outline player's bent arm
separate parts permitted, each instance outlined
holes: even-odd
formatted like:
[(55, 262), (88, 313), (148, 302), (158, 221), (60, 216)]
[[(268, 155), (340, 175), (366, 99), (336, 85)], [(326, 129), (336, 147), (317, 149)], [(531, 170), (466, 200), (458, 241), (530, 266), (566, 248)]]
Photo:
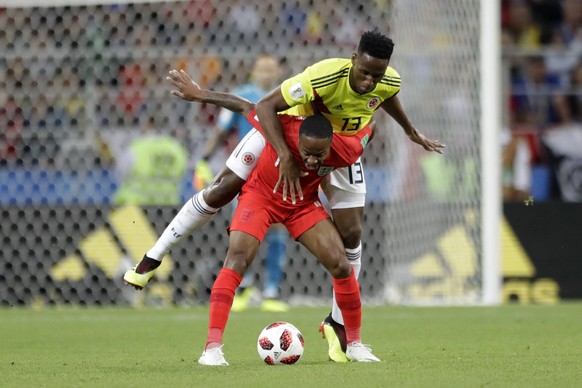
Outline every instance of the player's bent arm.
[(247, 117), (251, 111), (255, 108), (255, 104), (241, 97), (228, 93), (219, 92), (215, 92), (210, 90), (204, 90), (204, 97), (201, 102), (213, 104), (229, 110)]
[(287, 201), (287, 193), (289, 193), (292, 203), (296, 203), (296, 193), (300, 200), (304, 200), (299, 178), (308, 174), (303, 172), (299, 166), (285, 140), (282, 126), (277, 113), (286, 110), (290, 107), (284, 98), (279, 88), (277, 88), (265, 96), (257, 103), (257, 115), (266, 140), (273, 146), (279, 157), (279, 179), (273, 190), (275, 193), (281, 185), (283, 199)]
[(264, 135), (266, 139), (273, 147), (281, 159), (294, 159), (290, 149), (285, 140), (283, 128), (276, 113), (289, 109), (290, 107), (281, 94), (280, 88), (276, 88), (258, 101), (256, 108), (257, 116), (263, 130)]
[(213, 104), (242, 115), (245, 117), (256, 107), (253, 103), (241, 97), (229, 93), (217, 92), (201, 88), (197, 83), (193, 81), (187, 73), (183, 70), (171, 70), (167, 79), (179, 90), (173, 90), (171, 93), (176, 96), (188, 101)]
[(396, 94), (382, 103), (382, 108), (401, 126), (410, 140), (422, 146), (425, 150), (437, 152), (442, 154), (444, 149), (445, 145), (438, 142), (439, 141), (432, 140), (426, 137), (418, 131), (416, 129), (407, 116)]
[(410, 137), (416, 130), (404, 111), (402, 106), (396, 94), (382, 103), (381, 107), (402, 127), (406, 134)]

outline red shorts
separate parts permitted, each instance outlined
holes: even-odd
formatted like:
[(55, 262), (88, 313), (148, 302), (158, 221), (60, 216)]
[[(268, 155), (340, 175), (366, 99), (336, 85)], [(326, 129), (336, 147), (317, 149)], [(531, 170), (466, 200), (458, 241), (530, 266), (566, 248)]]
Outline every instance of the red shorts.
[(247, 192), (240, 195), (238, 199), (238, 205), (233, 216), (230, 228), (230, 231), (241, 231), (253, 236), (262, 242), (268, 229), (272, 224), (279, 223), (284, 224), (293, 238), (296, 239), (309, 229), (322, 220), (331, 218), (318, 200), (310, 202), (301, 201), (294, 205), (290, 203), (284, 203), (274, 198), (266, 198), (257, 193)]

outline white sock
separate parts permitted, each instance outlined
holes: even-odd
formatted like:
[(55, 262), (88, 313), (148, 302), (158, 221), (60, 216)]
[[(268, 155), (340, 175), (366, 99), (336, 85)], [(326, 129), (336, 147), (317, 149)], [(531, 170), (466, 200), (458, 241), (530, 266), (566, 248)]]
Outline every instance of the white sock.
[[(351, 249), (345, 248), (345, 252), (354, 272), (356, 279), (358, 279), (361, 268), (361, 263), (362, 247), (361, 242), (357, 248)], [(332, 319), (338, 323), (343, 325), (344, 323), (343, 317), (339, 308), (336, 302), (335, 293), (334, 291), (333, 295), (332, 310)]]
[(160, 261), (162, 261), (163, 257), (185, 237), (207, 224), (213, 216), (218, 210), (207, 205), (203, 198), (204, 191), (200, 191), (189, 200), (188, 200), (166, 228), (155, 244), (146, 254), (150, 258)]

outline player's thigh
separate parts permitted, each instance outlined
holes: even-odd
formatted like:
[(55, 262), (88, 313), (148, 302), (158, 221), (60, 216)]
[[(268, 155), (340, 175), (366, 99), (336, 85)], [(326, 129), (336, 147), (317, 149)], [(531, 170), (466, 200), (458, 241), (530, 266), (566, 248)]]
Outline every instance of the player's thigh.
[(254, 127), (238, 144), (229, 157), (226, 162), (226, 166), (237, 175), (237, 176), (246, 181), (251, 173), (254, 169), (265, 146), (265, 139)]
[(205, 190), (203, 194), (204, 200), (209, 206), (216, 208), (220, 208), (232, 201), (241, 190), (246, 181), (240, 177), (227, 167), (225, 167), (218, 173)]
[(335, 278), (344, 278), (350, 275), (351, 267), (345, 255), (343, 244), (336, 228), (329, 218), (320, 221), (301, 235), (297, 240), (308, 249), (329, 272)]
[(359, 159), (352, 166), (337, 169), (331, 172), (322, 184), (323, 189), (331, 209), (337, 209), (365, 207), (366, 185), (363, 167)]
[(334, 222), (337, 228), (343, 243), (346, 248), (353, 249), (357, 248), (360, 244), (362, 232), (362, 225), (364, 213), (364, 207), (356, 207), (354, 208), (350, 208), (332, 209), (331, 211)]
[(239, 143), (226, 161), (226, 167), (222, 169), (209, 185), (204, 194), (204, 200), (210, 206), (216, 208), (220, 208), (232, 201), (239, 192), (251, 173), (254, 169), (265, 146), (265, 139), (256, 129), (252, 129)]
[(255, 237), (245, 232), (239, 231), (231, 231), (229, 239), (229, 246), (223, 267), (234, 270), (240, 274), (243, 275), (251, 264), (255, 257), (260, 244), (260, 241)]
[(351, 166), (335, 170), (330, 174), (329, 178), (324, 186), (324, 191), (330, 207), (334, 221), (346, 248), (356, 248), (360, 243), (366, 193), (366, 186), (365, 177), (362, 165), (359, 160)]

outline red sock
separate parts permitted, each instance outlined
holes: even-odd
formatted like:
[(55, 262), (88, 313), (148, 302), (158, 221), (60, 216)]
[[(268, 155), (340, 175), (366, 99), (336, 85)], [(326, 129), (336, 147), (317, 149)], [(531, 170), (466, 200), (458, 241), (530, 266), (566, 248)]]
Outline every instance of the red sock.
[(359, 285), (356, 279), (353, 270), (349, 277), (342, 279), (337, 279), (333, 278), (333, 285), (337, 304), (342, 314), (348, 344), (361, 341), (360, 332), (362, 315), (360, 294)]
[(218, 343), (222, 344), (222, 340), (229, 314), (233, 301), (236, 289), (242, 280), (242, 276), (232, 269), (222, 268), (218, 276), (213, 285), (210, 297), (210, 306), (208, 330), (208, 335), (206, 345), (207, 346), (211, 343)]

